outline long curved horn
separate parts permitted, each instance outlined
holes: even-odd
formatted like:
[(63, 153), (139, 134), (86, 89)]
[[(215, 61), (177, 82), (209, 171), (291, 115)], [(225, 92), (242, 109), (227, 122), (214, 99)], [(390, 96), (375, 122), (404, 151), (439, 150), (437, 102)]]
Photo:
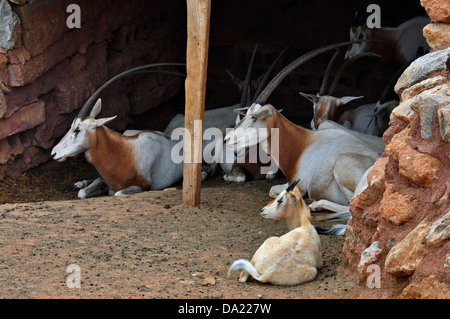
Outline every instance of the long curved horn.
[(326, 90), (328, 83), (331, 71), (331, 68), (340, 52), (340, 50), (341, 49), (337, 48), (329, 63), (325, 72), (323, 81), (319, 91), (319, 95), (324, 95), (326, 92)]
[(160, 73), (161, 72), (167, 73), (168, 71), (159, 70), (151, 71), (145, 71), (146, 69), (154, 67), (167, 66), (184, 66), (184, 63), (156, 63), (152, 64), (148, 64), (133, 68), (118, 74), (109, 80), (105, 83), (92, 94), (90, 98), (86, 101), (80, 110), (78, 117), (84, 117), (87, 111), (98, 98), (100, 96), (101, 92), (105, 90), (110, 84), (117, 80), (133, 75), (143, 73), (156, 72)]
[(343, 72), (348, 65), (358, 59), (365, 56), (374, 57), (380, 57), (380, 55), (370, 52), (363, 52), (345, 61), (338, 71), (332, 84), (328, 93), (328, 95), (332, 95), (333, 93)]
[(368, 40), (353, 40), (355, 41), (350, 41), (324, 46), (320, 48), (314, 50), (298, 58), (292, 62), (279, 72), (269, 83), (257, 98), (255, 103), (262, 104), (266, 102), (268, 98), (271, 94), (276, 88), (285, 78), (290, 73), (298, 67), (316, 56), (331, 50), (334, 49), (350, 45), (356, 43), (360, 43)]
[(247, 72), (242, 95), (241, 99), (240, 108), (244, 108), (246, 106), (247, 102), (248, 92), (251, 80), (252, 72), (255, 58), (258, 45), (255, 45), (249, 64)]
[(252, 100), (252, 102), (254, 102), (264, 88), (270, 75), (272, 72), (275, 66), (287, 50), (290, 47), (286, 47), (277, 57), (270, 66), (269, 69), (265, 72), (263, 77), (261, 81), (258, 85), (257, 90), (256, 90)]

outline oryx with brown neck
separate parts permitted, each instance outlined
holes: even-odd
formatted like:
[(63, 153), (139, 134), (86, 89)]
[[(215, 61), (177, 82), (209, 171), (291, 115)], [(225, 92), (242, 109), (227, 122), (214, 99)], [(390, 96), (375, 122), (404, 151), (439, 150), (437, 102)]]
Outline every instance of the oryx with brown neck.
[[(94, 165), (100, 177), (93, 181), (84, 180), (74, 184), (74, 189), (79, 189), (78, 198), (84, 198), (101, 195), (106, 193), (117, 196), (127, 194), (131, 194), (149, 190), (163, 189), (175, 183), (181, 179), (183, 170), (183, 163), (177, 163), (171, 160), (171, 151), (176, 142), (171, 140), (168, 136), (160, 132), (130, 130), (120, 134), (104, 126), (117, 116), (97, 119), (102, 107), (99, 95), (109, 84), (118, 79), (141, 72), (147, 68), (155, 66), (178, 65), (182, 64), (163, 63), (143, 66), (126, 71), (108, 81), (89, 98), (73, 121), (71, 126), (67, 133), (52, 150), (51, 156), (54, 160), (63, 161), (69, 157), (74, 157), (84, 152), (87, 160)], [(98, 98), (89, 115), (86, 114), (94, 98)]]
[[(248, 109), (244, 118), (234, 129), (227, 134), (226, 140), (229, 147), (233, 147), (238, 154), (244, 152), (246, 148), (261, 142), (264, 150), (271, 155), (275, 162), (285, 175), (289, 183), (299, 180), (298, 187), (303, 197), (307, 195), (314, 200), (326, 200), (336, 204), (348, 206), (358, 183), (364, 174), (373, 164), (380, 154), (369, 145), (360, 135), (354, 134), (343, 128), (331, 126), (323, 130), (314, 131), (295, 125), (278, 112), (276, 108), (266, 102), (269, 96), (280, 82), (293, 70), (310, 59), (324, 52), (351, 44), (351, 41), (319, 48), (295, 60), (276, 75), (260, 95), (255, 103)], [(273, 133), (278, 134), (278, 139), (272, 140)], [(280, 190), (273, 193), (279, 193), (288, 185), (283, 185)], [(274, 146), (278, 146), (278, 152), (273, 152)]]

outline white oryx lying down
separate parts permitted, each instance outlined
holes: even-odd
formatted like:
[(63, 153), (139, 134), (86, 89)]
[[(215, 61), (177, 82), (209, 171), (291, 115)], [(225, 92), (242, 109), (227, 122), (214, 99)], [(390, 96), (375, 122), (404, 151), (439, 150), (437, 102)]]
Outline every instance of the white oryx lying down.
[(84, 152), (87, 160), (94, 165), (101, 177), (92, 182), (82, 181), (74, 184), (74, 188), (81, 188), (78, 193), (78, 198), (84, 198), (101, 195), (106, 191), (111, 195), (117, 196), (127, 194), (131, 194), (149, 190), (163, 189), (182, 179), (183, 163), (177, 164), (171, 160), (171, 150), (175, 143), (167, 136), (160, 132), (148, 131), (125, 131), (123, 135), (113, 131), (103, 125), (111, 121), (116, 117), (96, 119), (101, 110), (101, 102), (99, 98), (88, 117), (76, 116), (68, 132), (52, 150), (51, 155), (54, 160), (63, 161), (67, 158), (76, 156)]
[[(228, 146), (234, 148), (238, 155), (257, 143), (262, 143), (265, 152), (271, 155), (276, 164), (284, 174), (290, 184), (299, 179), (298, 187), (303, 197), (307, 195), (314, 200), (326, 200), (344, 206), (348, 206), (358, 184), (368, 168), (372, 166), (381, 153), (379, 149), (370, 144), (370, 140), (374, 138), (378, 140), (381, 138), (353, 132), (336, 124), (331, 124), (325, 129), (320, 129), (316, 131), (306, 129), (296, 125), (280, 114), (278, 110), (265, 102), (270, 94), (289, 72), (311, 58), (321, 53), (350, 43), (346, 42), (317, 49), (294, 61), (279, 73), (269, 84), (260, 95), (255, 103), (248, 109), (245, 117), (234, 129), (227, 134), (226, 139)], [(277, 196), (287, 185), (272, 186), (271, 196)], [(272, 137), (276, 132), (278, 139)], [(278, 152), (271, 151), (278, 147)]]
[(287, 219), (289, 227), (291, 231), (280, 237), (270, 237), (261, 245), (252, 258), (251, 262), (244, 259), (236, 260), (231, 266), (229, 270), (229, 274), (237, 271), (241, 271), (239, 282), (246, 282), (249, 276), (251, 276), (261, 282), (265, 282), (278, 285), (295, 285), (314, 280), (317, 274), (317, 269), (321, 268), (323, 264), (320, 239), (314, 227), (310, 222), (310, 212), (308, 207), (303, 200), (300, 192), (294, 183), (285, 190), (273, 201), (264, 207), (261, 213), (265, 218), (282, 219)]
[[(183, 74), (162, 70), (147, 70), (151, 68), (165, 66), (184, 66), (184, 63), (155, 63), (136, 67), (123, 72), (113, 77), (95, 91), (82, 107), (73, 121), (69, 130), (56, 146), (51, 150), (51, 156), (54, 160), (63, 161), (69, 157), (74, 157), (84, 152), (87, 160), (94, 165), (100, 177), (93, 181), (84, 180), (74, 183), (73, 189), (79, 189), (78, 198), (85, 198), (107, 194), (116, 196), (166, 188), (180, 180), (182, 176), (183, 164), (178, 164), (171, 160), (171, 151), (175, 142), (161, 132), (129, 130), (121, 134), (107, 128), (105, 125), (117, 116), (100, 119), (95, 119), (102, 109), (100, 94), (113, 82), (135, 74), (148, 73), (163, 73), (179, 75)], [(88, 117), (86, 113), (95, 100), (96, 102)]]

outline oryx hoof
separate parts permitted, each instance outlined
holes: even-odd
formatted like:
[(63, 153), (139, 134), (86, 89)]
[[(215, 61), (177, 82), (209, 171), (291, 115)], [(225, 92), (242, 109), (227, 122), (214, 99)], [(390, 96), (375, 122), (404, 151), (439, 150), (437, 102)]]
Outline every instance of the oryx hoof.
[(246, 178), (245, 175), (239, 175), (225, 174), (223, 177), (225, 181), (230, 182), (235, 182), (240, 183), (245, 182)]

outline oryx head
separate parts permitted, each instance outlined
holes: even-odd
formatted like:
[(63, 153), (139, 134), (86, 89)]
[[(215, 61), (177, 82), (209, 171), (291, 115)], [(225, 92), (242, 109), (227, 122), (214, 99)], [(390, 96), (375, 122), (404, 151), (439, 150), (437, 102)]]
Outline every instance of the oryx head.
[(299, 179), (290, 185), (278, 195), (276, 199), (267, 204), (261, 211), (261, 215), (265, 218), (280, 220), (287, 220), (291, 219), (294, 215), (298, 215), (300, 210), (310, 211), (303, 199), (300, 191), (297, 186)]
[(234, 148), (235, 152), (238, 156), (242, 156), (245, 152), (247, 148), (267, 141), (269, 135), (266, 122), (265, 120), (273, 115), (276, 110), (272, 105), (268, 104), (262, 106), (259, 104), (255, 103), (248, 107), (233, 110), (243, 116), (242, 120), (226, 135), (225, 140), (227, 147)]
[(338, 84), (343, 72), (349, 64), (360, 58), (365, 56), (374, 57), (379, 57), (378, 55), (370, 52), (365, 52), (356, 55), (341, 65), (328, 91), (327, 92), (327, 87), (330, 76), (332, 66), (340, 52), (339, 48), (338, 48), (328, 64), (319, 92), (316, 95), (312, 94), (308, 94), (300, 92), (301, 95), (313, 103), (313, 118), (311, 122), (311, 129), (318, 129), (318, 126), (323, 122), (327, 120), (337, 121), (337, 108), (342, 105), (346, 104), (356, 99), (364, 98), (362, 96), (354, 96), (334, 97), (333, 94), (337, 85)]
[(325, 52), (352, 44), (354, 42), (344, 42), (342, 43), (328, 45), (314, 50), (298, 58), (289, 64), (277, 74), (254, 100), (253, 104), (248, 109), (247, 107), (234, 110), (245, 116), (226, 136), (225, 140), (228, 147), (234, 147), (239, 156), (244, 154), (246, 148), (262, 142), (266, 142), (270, 136), (269, 129), (267, 123), (269, 118), (279, 112), (271, 105), (266, 103), (267, 99), (276, 88), (290, 73), (301, 65), (313, 58)]
[[(97, 128), (104, 125), (114, 119), (117, 116), (101, 119), (94, 119), (101, 112), (101, 100), (99, 97), (102, 92), (112, 83), (118, 80), (138, 74), (147, 73), (162, 73), (178, 75), (185, 75), (179, 73), (162, 70), (147, 70), (151, 68), (166, 66), (184, 66), (184, 63), (154, 63), (139, 66), (120, 73), (109, 80), (96, 90), (83, 105), (79, 113), (73, 122), (70, 129), (57, 145), (52, 150), (51, 155), (54, 160), (63, 161), (68, 157), (73, 157), (89, 149), (89, 141), (88, 132), (92, 132)], [(86, 116), (87, 111), (90, 109), (95, 100), (96, 101), (89, 116)]]
[(344, 58), (349, 59), (357, 55), (365, 52), (369, 50), (369, 42), (363, 40), (368, 40), (371, 36), (371, 29), (365, 25), (360, 26), (352, 26), (349, 31), (349, 41), (356, 40), (360, 40), (364, 42), (356, 43), (349, 47), (346, 52)]
[(345, 96), (340, 98), (332, 96), (326, 95), (322, 96), (319, 94), (308, 94), (300, 92), (301, 95), (313, 103), (313, 109), (314, 115), (310, 125), (312, 129), (318, 129), (319, 125), (323, 122), (327, 120), (331, 120), (336, 121), (337, 109), (338, 107), (356, 99), (364, 98), (361, 96), (356, 97), (352, 96)]
[(88, 150), (89, 148), (89, 132), (94, 132), (96, 128), (102, 126), (116, 118), (116, 116), (100, 119), (94, 118), (101, 112), (101, 99), (98, 99), (92, 110), (88, 116), (82, 116), (78, 115), (73, 121), (69, 130), (56, 146), (51, 150), (51, 157), (55, 160), (62, 162), (69, 157), (74, 157)]

